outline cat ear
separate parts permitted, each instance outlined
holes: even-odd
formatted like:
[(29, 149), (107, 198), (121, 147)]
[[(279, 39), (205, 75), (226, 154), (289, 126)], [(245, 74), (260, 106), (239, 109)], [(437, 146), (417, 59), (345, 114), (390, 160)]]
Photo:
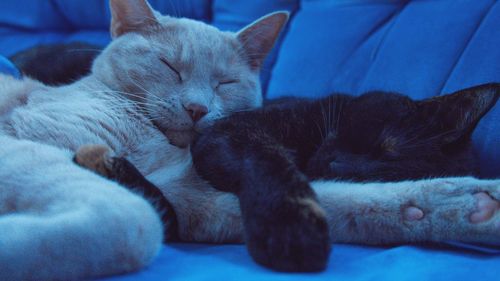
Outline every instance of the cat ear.
[(157, 19), (153, 10), (146, 0), (110, 0), (111, 17), (112, 15), (110, 31), (112, 38), (116, 38), (128, 32), (139, 31), (158, 24)]
[(470, 136), (480, 120), (495, 104), (500, 96), (500, 84), (496, 83), (491, 83), (469, 88), (447, 95), (437, 97), (417, 102), (417, 106), (423, 117), (431, 124), (435, 125), (442, 134), (442, 140), (443, 144), (450, 144)]
[(257, 69), (261, 66), (265, 58), (272, 48), (282, 29), (285, 25), (289, 17), (289, 13), (282, 11), (269, 14), (257, 20), (241, 30), (237, 34), (237, 38), (243, 46), (246, 55), (252, 68)]

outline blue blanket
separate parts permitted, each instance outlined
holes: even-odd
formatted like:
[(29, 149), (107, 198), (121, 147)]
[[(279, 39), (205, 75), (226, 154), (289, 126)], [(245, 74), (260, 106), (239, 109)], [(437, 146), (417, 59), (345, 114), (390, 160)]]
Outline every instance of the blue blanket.
[(197, 280), (212, 281), (229, 280), (248, 281), (285, 280), (326, 280), (330, 281), (341, 280), (413, 280), (417, 281), (428, 280), (453, 281), (468, 280), (496, 280), (500, 271), (500, 256), (496, 255), (460, 250), (436, 245), (423, 247), (405, 246), (390, 248), (381, 248), (346, 245), (335, 245), (332, 252), (327, 270), (321, 273), (309, 274), (295, 274), (277, 273), (261, 267), (253, 263), (244, 246), (228, 245), (219, 246), (211, 245), (185, 244), (177, 244), (164, 247), (157, 259), (147, 270), (126, 276), (103, 279), (110, 281), (155, 280), (186, 281)]

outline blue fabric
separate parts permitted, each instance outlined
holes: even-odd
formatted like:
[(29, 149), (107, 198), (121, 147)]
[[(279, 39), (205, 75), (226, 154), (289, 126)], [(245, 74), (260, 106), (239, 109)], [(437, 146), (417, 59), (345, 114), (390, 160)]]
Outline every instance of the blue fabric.
[[(58, 42), (70, 42), (81, 41), (103, 46), (110, 42), (110, 37), (108, 32), (110, 19), (110, 15), (108, 1), (100, 0), (73, 1), (61, 0), (5, 0), (0, 3), (0, 19), (0, 55), (10, 56), (20, 51), (36, 45)], [(211, 0), (150, 0), (151, 5), (157, 10), (164, 14), (179, 17), (187, 17), (209, 22), (211, 18)]]
[(158, 280), (181, 281), (202, 280), (206, 281), (235, 280), (241, 281), (312, 280), (326, 280), (331, 281), (346, 280), (383, 280), (416, 281), (429, 280), (450, 281), (473, 280), (496, 280), (500, 271), (500, 256), (474, 253), (474, 252), (458, 252), (454, 249), (434, 246), (422, 247), (404, 246), (392, 248), (380, 248), (345, 245), (335, 245), (329, 261), (328, 268), (325, 272), (313, 274), (293, 274), (277, 273), (261, 267), (252, 262), (244, 247), (232, 245), (214, 246), (215, 245), (178, 244), (165, 247), (158, 258), (147, 270), (126, 276), (103, 279), (107, 281)]
[[(346, 0), (149, 0), (154, 8), (169, 15), (189, 17), (211, 23), (225, 30), (237, 30), (270, 11), (287, 10), (292, 13), (292, 19), (278, 47), (265, 64), (262, 80), (270, 99), (287, 95), (317, 97), (336, 91), (358, 94), (373, 89), (404, 92), (414, 98), (423, 98), (447, 93), (476, 84), (494, 81), (500, 82), (500, 2), (492, 0), (416, 0), (410, 1)], [(319, 274), (286, 274), (273, 272), (254, 264), (243, 245), (224, 245), (176, 244), (165, 246), (151, 267), (138, 273), (112, 278), (108, 280), (386, 280), (470, 280), (495, 279), (500, 272), (500, 249), (491, 247), (478, 248), (468, 244), (455, 244), (446, 248), (402, 246), (389, 248), (335, 245), (327, 271)], [(39, 43), (81, 41), (101, 45), (107, 44), (110, 39), (108, 34), (109, 8), (105, 0), (1, 0), (0, 5), (0, 55), (8, 56)], [(500, 177), (500, 104), (481, 121), (474, 135), (474, 144), (480, 152), (483, 177)], [(0, 72), (16, 74), (15, 68), (4, 58), (0, 58)]]
[(0, 56), (0, 73), (10, 75), (16, 78), (20, 78), (20, 76), (21, 76), (19, 71), (8, 59), (2, 56)]

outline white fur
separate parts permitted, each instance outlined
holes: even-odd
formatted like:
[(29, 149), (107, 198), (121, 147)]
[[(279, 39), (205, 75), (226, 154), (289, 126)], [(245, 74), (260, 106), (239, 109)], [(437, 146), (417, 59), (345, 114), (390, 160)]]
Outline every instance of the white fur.
[[(326, 212), (333, 242), (371, 244), (379, 245), (383, 244), (406, 243), (428, 241), (440, 242), (452, 240), (468, 242), (475, 242), (500, 245), (500, 212), (496, 212), (491, 219), (485, 222), (476, 224), (471, 223), (469, 217), (477, 208), (477, 203), (473, 195), (479, 192), (486, 192), (495, 200), (500, 200), (500, 180), (481, 180), (468, 177), (464, 178), (447, 178), (391, 183), (371, 183), (367, 184), (332, 182), (314, 182), (312, 185)], [(425, 216), (420, 220), (411, 221), (405, 220), (404, 211), (409, 206), (417, 207), (423, 210)]]

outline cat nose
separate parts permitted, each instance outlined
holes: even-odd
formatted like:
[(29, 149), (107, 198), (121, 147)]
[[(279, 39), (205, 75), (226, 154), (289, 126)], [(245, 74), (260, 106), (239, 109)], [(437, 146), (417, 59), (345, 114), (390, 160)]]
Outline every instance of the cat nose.
[(195, 123), (205, 116), (208, 112), (208, 108), (206, 106), (194, 103), (193, 103), (186, 105), (185, 109), (188, 114)]

